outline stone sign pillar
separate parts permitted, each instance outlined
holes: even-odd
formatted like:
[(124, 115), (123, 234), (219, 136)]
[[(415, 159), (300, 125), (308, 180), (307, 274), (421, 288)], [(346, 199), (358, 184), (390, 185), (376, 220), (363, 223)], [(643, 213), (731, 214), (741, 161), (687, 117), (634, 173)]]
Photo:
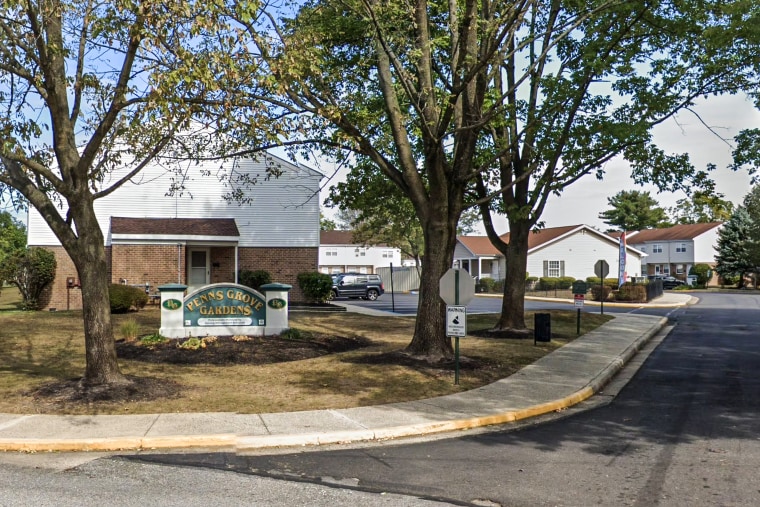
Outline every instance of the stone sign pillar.
[(158, 287), (161, 297), (161, 326), (159, 331), (160, 335), (170, 338), (184, 338), (186, 334), (183, 318), (184, 317), (183, 304), (184, 296), (187, 286), (182, 284), (167, 284)]
[(288, 317), (288, 294), (292, 287), (291, 285), (277, 283), (263, 284), (260, 288), (265, 294), (267, 309), (266, 307), (267, 315), (265, 335), (276, 335), (281, 333), (289, 328)]

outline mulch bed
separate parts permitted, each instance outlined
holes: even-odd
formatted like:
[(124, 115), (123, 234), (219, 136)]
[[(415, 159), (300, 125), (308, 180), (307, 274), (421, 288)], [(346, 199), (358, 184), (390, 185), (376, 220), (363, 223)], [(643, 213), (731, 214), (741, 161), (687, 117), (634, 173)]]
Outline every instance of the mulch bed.
[(154, 363), (231, 365), (236, 364), (268, 364), (309, 359), (330, 354), (348, 351), (368, 346), (372, 343), (367, 339), (359, 337), (351, 338), (317, 334), (311, 334), (307, 339), (291, 339), (273, 336), (267, 337), (239, 337), (223, 336), (200, 341), (205, 345), (195, 349), (182, 347), (188, 340), (171, 340), (162, 344), (145, 345), (135, 342), (117, 341), (116, 347), (118, 358)]

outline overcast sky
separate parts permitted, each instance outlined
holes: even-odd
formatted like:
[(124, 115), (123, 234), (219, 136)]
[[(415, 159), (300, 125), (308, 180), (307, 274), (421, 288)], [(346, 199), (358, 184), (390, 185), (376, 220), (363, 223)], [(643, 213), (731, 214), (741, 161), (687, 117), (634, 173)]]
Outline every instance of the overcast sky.
[[(760, 128), (760, 113), (749, 100), (739, 96), (723, 96), (701, 100), (694, 109), (702, 120), (722, 137), (731, 141), (730, 146), (704, 126), (695, 115), (689, 112), (682, 112), (678, 117), (659, 126), (655, 132), (655, 140), (662, 149), (669, 153), (688, 153), (696, 168), (703, 169), (712, 162), (718, 168), (711, 174), (716, 183), (716, 191), (723, 194), (725, 198), (739, 204), (749, 189), (750, 179), (746, 172), (740, 173), (726, 169), (732, 160), (733, 139), (741, 130), (749, 128)], [(548, 228), (582, 223), (605, 230), (609, 227), (598, 218), (599, 212), (608, 209), (608, 198), (623, 190), (650, 191), (651, 196), (665, 208), (674, 206), (677, 200), (687, 196), (683, 193), (657, 193), (655, 186), (641, 187), (634, 184), (630, 177), (629, 166), (624, 159), (616, 159), (607, 164), (605, 178), (601, 182), (592, 174), (580, 180), (567, 189), (561, 196), (551, 196), (542, 218)], [(507, 231), (506, 223), (501, 221), (499, 233)]]

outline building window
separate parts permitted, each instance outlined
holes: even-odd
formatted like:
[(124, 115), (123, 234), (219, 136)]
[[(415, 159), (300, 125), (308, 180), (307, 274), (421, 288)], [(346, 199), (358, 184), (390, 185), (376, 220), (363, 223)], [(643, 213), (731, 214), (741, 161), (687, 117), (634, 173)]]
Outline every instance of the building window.
[(645, 252), (647, 251), (647, 247), (645, 246), (641, 246), (640, 249), (641, 252)]
[(337, 256), (338, 254), (337, 248), (327, 248), (325, 251), (325, 255), (328, 256)]
[(385, 258), (393, 258), (393, 250), (383, 250), (382, 253), (382, 257)]
[(652, 249), (652, 253), (662, 253), (663, 251), (662, 244), (653, 244)]
[(670, 265), (664, 265), (663, 268), (663, 274), (666, 276), (670, 276)]
[(676, 274), (684, 274), (684, 265), (682, 264), (677, 264), (676, 267)]
[(362, 256), (366, 256), (366, 248), (361, 248), (357, 247), (356, 249), (355, 247), (355, 256), (360, 257), (358, 256), (364, 257)]
[(548, 261), (548, 277), (560, 277), (560, 261)]
[(686, 243), (681, 243), (676, 245), (676, 252), (678, 253), (682, 253), (686, 252)]

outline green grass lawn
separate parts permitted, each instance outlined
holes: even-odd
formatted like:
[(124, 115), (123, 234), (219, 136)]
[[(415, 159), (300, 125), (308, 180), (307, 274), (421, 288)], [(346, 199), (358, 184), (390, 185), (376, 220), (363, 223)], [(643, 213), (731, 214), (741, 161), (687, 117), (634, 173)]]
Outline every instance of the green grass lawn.
[[(451, 366), (422, 368), (375, 359), (403, 349), (412, 339), (415, 319), (407, 317), (377, 317), (346, 313), (293, 313), (290, 322), (292, 328), (305, 332), (325, 333), (348, 337), (364, 336), (373, 342), (369, 347), (306, 360), (260, 365), (190, 365), (156, 364), (121, 359), (119, 363), (123, 372), (128, 375), (157, 377), (175, 382), (183, 386), (177, 398), (116, 403), (51, 405), (33, 397), (30, 390), (55, 381), (80, 377), (85, 369), (84, 342), (81, 312), (23, 312), (18, 310), (18, 292), (6, 287), (0, 294), (0, 343), (2, 347), (0, 366), (0, 413), (122, 414), (168, 412), (232, 412), (253, 413), (353, 407), (420, 399), (468, 390), (508, 376), (575, 338), (575, 311), (551, 311), (552, 342), (535, 345), (532, 339), (494, 339), (468, 336), (459, 340), (463, 363), (469, 358), (483, 367), (460, 369), (460, 385), (454, 385), (454, 372)], [(156, 333), (161, 323), (158, 307), (148, 307), (139, 312), (112, 316), (117, 341), (124, 321), (133, 319), (141, 335)], [(473, 315), (468, 317), (468, 330), (489, 328), (497, 321), (497, 315)], [(605, 315), (583, 314), (583, 333), (613, 317)], [(532, 325), (533, 315), (528, 311), (525, 323)]]

